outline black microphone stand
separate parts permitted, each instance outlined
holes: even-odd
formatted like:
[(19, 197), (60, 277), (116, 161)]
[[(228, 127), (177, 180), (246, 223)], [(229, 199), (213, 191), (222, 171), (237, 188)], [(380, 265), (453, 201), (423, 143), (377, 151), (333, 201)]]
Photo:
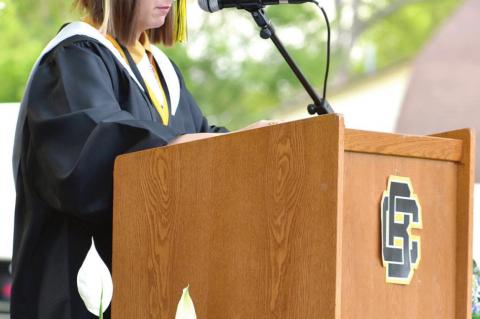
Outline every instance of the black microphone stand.
[(260, 28), (260, 37), (264, 39), (271, 39), (286, 61), (307, 92), (313, 100), (314, 104), (309, 104), (307, 109), (310, 115), (316, 114), (320, 115), (325, 114), (332, 114), (334, 111), (326, 99), (320, 98), (290, 55), (286, 50), (282, 43), (276, 35), (274, 28), (269, 19), (266, 15), (261, 5), (254, 5), (250, 6), (243, 6), (243, 8), (251, 13), (255, 21)]

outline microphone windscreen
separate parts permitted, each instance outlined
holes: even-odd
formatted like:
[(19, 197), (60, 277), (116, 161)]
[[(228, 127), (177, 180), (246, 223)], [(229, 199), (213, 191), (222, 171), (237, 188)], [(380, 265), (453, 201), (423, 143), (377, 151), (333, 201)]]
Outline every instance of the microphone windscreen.
[(203, 11), (212, 12), (218, 11), (220, 10), (218, 0), (198, 0), (198, 3), (201, 9), (205, 10)]

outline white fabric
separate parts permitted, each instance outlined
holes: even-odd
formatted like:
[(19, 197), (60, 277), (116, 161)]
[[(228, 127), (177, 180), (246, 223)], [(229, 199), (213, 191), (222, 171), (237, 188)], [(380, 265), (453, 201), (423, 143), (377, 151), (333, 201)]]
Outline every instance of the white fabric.
[(69, 38), (77, 35), (81, 35), (89, 37), (94, 39), (98, 41), (103, 45), (108, 48), (117, 59), (125, 68), (131, 76), (139, 86), (143, 92), (143, 88), (131, 69), (124, 59), (122, 57), (119, 51), (114, 47), (112, 43), (105, 38), (99, 31), (87, 23), (79, 21), (73, 22), (64, 27), (47, 45), (40, 55), (39, 59), (38, 59), (33, 68), (32, 74), (42, 57), (49, 52), (59, 44), (63, 41)]
[(158, 65), (167, 84), (170, 98), (171, 108), (171, 114), (175, 115), (179, 103), (180, 97), (180, 84), (178, 76), (169, 58), (165, 54), (165, 53), (155, 46), (151, 45), (151, 51)]
[[(120, 53), (111, 42), (106, 39), (99, 31), (87, 23), (79, 21), (68, 24), (60, 31), (55, 38), (50, 41), (39, 57), (33, 68), (34, 71), (42, 57), (63, 41), (71, 37), (78, 35), (86, 36), (94, 39), (98, 41), (112, 52), (112, 53), (127, 71), (138, 85), (142, 91), (144, 90), (128, 64), (122, 57)], [(176, 72), (169, 58), (157, 47), (152, 45), (151, 47), (152, 53), (166, 81), (170, 98), (172, 115), (175, 115), (176, 110), (178, 107), (180, 96), (180, 83)]]
[(147, 54), (145, 54), (141, 60), (137, 65), (137, 67), (143, 79), (147, 84), (150, 89), (155, 96), (158, 102), (162, 104), (162, 107), (166, 107), (163, 104), (163, 95), (162, 90), (160, 84), (157, 80), (154, 69), (148, 58)]

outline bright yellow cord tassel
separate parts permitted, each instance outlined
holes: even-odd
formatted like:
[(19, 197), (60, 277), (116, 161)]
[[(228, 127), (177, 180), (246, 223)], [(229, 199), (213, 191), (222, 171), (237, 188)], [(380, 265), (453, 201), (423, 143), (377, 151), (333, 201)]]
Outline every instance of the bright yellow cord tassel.
[(178, 0), (176, 1), (175, 20), (175, 42), (185, 42), (187, 39), (187, 5), (186, 0)]

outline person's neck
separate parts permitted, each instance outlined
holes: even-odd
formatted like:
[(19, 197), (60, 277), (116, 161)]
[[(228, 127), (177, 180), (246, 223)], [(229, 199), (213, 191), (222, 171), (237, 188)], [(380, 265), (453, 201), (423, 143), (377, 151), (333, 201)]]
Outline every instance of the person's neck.
[(136, 33), (135, 40), (136, 38), (135, 43), (140, 41), (140, 37), (142, 33), (138, 33), (137, 35)]
[(147, 30), (143, 30), (141, 31), (137, 31), (135, 35), (135, 39), (137, 39), (134, 41), (138, 42), (140, 41), (142, 34)]

